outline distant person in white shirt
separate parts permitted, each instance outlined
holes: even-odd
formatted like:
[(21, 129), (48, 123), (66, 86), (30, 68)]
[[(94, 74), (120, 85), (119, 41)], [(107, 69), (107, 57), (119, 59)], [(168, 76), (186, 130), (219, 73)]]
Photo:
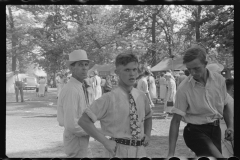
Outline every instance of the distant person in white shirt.
[(89, 135), (78, 125), (78, 121), (82, 114), (84, 110), (88, 107), (89, 103), (87, 97), (87, 90), (84, 84), (84, 79), (86, 79), (88, 75), (87, 75), (89, 67), (89, 60), (87, 54), (84, 50), (76, 50), (69, 54), (69, 60), (67, 63), (71, 72), (72, 72), (72, 76), (68, 82), (63, 88), (60, 94), (58, 99), (57, 118), (59, 125), (64, 127), (64, 133), (63, 137), (64, 147), (64, 151), (69, 158), (78, 158), (91, 157), (91, 153), (88, 148), (89, 142)]
[(60, 73), (56, 78), (57, 86), (57, 97), (59, 97), (61, 91), (64, 85), (64, 78), (63, 74)]
[(155, 78), (154, 78), (152, 73), (151, 73), (149, 70), (150, 74), (148, 78), (149, 91), (150, 95), (152, 101), (157, 99), (157, 93), (156, 89)]
[(138, 89), (144, 92), (149, 100), (150, 106), (153, 107), (154, 107), (154, 104), (151, 98), (149, 91), (148, 81), (148, 77), (150, 74), (151, 73), (147, 70), (145, 70), (143, 74), (143, 77), (138, 81), (137, 85), (137, 89)]
[(94, 71), (93, 72), (94, 75), (93, 80), (94, 86), (95, 96), (95, 100), (101, 97), (102, 95), (101, 80), (101, 79), (98, 75), (98, 71), (96, 70)]

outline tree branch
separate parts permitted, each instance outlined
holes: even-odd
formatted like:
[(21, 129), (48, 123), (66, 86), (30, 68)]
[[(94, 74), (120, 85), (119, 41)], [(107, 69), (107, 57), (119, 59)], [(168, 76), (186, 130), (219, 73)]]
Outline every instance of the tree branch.
[(80, 22), (68, 19), (64, 20), (66, 19), (62, 19), (62, 21), (71, 22), (76, 23), (80, 25), (82, 24)]

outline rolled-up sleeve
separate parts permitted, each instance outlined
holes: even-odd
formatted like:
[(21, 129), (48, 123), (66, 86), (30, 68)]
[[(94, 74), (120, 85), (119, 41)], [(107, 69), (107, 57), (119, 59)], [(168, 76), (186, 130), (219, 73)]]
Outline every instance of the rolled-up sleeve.
[(178, 90), (176, 94), (176, 98), (174, 106), (172, 110), (172, 113), (174, 113), (178, 114), (182, 116), (185, 116), (186, 114), (186, 112), (188, 105), (186, 93), (185, 93), (180, 90)]
[(97, 120), (100, 120), (104, 118), (107, 113), (107, 112), (109, 105), (110, 101), (110, 97), (109, 93), (107, 93), (103, 95), (92, 103), (89, 107), (90, 108), (86, 108), (84, 112), (87, 114), (94, 124)]

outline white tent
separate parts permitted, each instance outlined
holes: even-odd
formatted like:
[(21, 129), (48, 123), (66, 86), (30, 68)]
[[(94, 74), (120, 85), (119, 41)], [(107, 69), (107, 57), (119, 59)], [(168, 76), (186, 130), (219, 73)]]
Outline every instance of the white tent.
[(181, 57), (177, 57), (175, 58), (166, 58), (159, 62), (158, 64), (151, 68), (151, 71), (154, 72), (158, 71), (173, 70), (182, 70), (186, 69), (185, 65), (183, 63), (183, 58)]
[(45, 71), (41, 70), (37, 70), (33, 73), (37, 76), (40, 77), (46, 77), (47, 75)]

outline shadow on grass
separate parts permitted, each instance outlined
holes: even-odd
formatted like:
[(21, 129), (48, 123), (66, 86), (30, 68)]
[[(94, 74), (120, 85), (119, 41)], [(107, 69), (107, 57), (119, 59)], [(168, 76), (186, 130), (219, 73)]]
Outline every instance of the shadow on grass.
[(61, 142), (55, 142), (57, 143), (53, 144), (53, 147), (50, 147), (42, 149), (36, 150), (24, 151), (8, 153), (5, 155), (9, 157), (7, 158), (66, 158), (66, 154), (65, 156), (63, 148), (63, 143)]
[(29, 116), (21, 117), (24, 118), (56, 118), (57, 116), (57, 114), (46, 114), (42, 115)]
[[(67, 158), (67, 157), (64, 152), (63, 143), (64, 142), (57, 142), (53, 144), (53, 147), (49, 147), (44, 149), (34, 150), (28, 151), (24, 151), (11, 153), (7, 153), (8, 158)], [(92, 156), (95, 158), (100, 158), (104, 156), (105, 149), (104, 148), (102, 144), (97, 141), (90, 141), (89, 144), (90, 150), (91, 148)]]
[[(61, 142), (57, 142), (53, 144), (53, 147), (49, 147), (44, 149), (27, 151), (17, 152), (13, 153), (9, 153), (6, 155), (10, 158), (66, 158), (66, 156), (63, 149), (63, 143)], [(168, 150), (168, 136), (152, 136), (151, 139), (149, 146), (146, 147), (147, 157), (154, 158), (164, 158), (167, 156)], [(194, 157), (193, 153), (189, 151), (189, 150), (186, 146), (182, 136), (179, 135), (179, 136), (176, 147), (175, 154), (176, 157), (183, 157), (192, 158)], [(90, 143), (89, 143), (93, 157), (93, 158), (97, 158), (104, 157), (104, 154), (105, 150), (102, 144), (97, 141), (90, 141)]]
[(7, 97), (6, 110), (9, 111), (21, 111), (38, 108), (57, 108), (57, 101), (56, 96), (54, 92), (49, 92), (47, 96), (43, 97), (36, 97), (34, 93), (28, 93), (28, 95), (24, 95), (25, 102), (21, 103), (22, 102), (14, 102), (15, 100), (15, 94), (8, 94)]
[[(157, 136), (155, 135), (151, 137), (151, 139), (150, 143), (148, 147), (146, 147), (147, 152), (147, 156), (153, 158), (166, 158), (168, 153), (168, 136)], [(185, 143), (180, 133), (177, 142), (175, 151), (175, 155), (176, 157), (187, 158), (193, 158), (194, 156), (194, 155), (188, 148)]]

